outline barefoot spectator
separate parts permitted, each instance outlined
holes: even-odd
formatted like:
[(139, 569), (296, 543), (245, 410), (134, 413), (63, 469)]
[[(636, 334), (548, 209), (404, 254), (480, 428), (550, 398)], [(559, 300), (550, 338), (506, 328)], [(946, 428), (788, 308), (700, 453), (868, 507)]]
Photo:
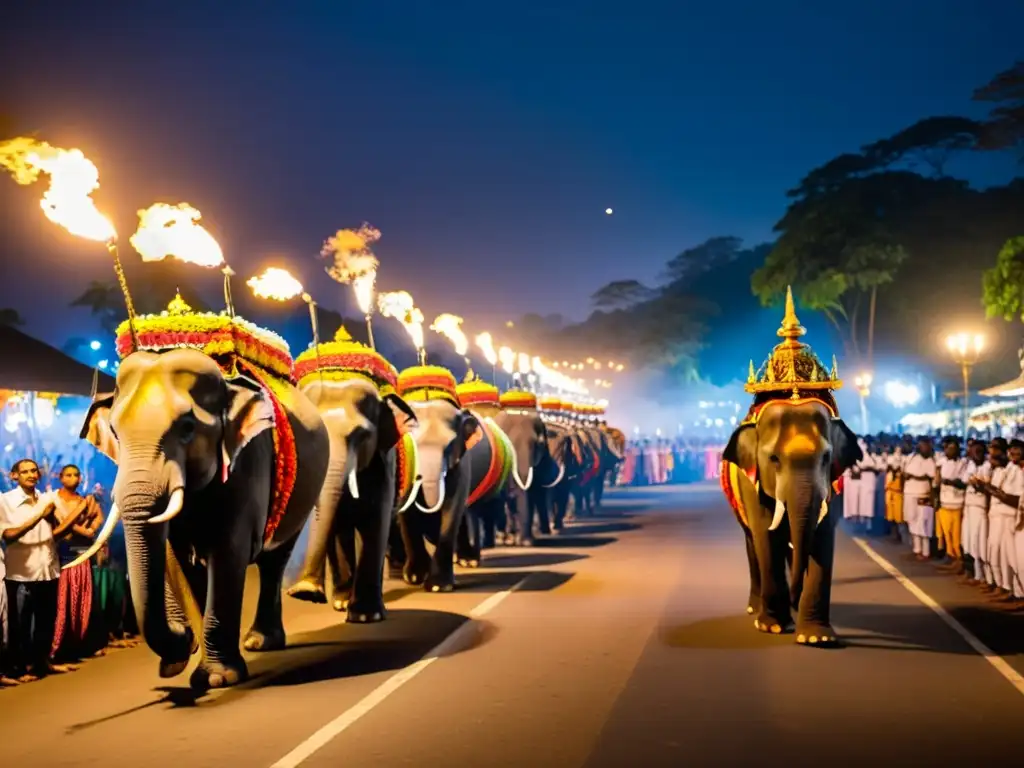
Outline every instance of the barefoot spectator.
[(37, 487), (40, 477), (39, 467), (34, 460), (24, 459), (15, 463), (12, 472), (18, 487), (0, 497), (0, 535), (6, 546), (6, 568), (5, 583), (8, 607), (10, 674), (23, 682), (38, 678), (52, 672), (62, 672), (68, 669), (49, 662), (57, 610), (57, 594), (60, 571), (56, 542), (78, 519), (87, 507), (84, 500), (73, 507), (65, 520), (59, 521), (56, 516), (56, 492), (39, 493)]

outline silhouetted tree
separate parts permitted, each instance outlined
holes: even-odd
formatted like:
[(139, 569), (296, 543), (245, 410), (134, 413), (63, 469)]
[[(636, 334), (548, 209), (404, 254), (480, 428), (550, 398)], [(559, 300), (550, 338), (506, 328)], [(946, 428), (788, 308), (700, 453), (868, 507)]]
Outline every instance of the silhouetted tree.
[(979, 149), (990, 150), (1015, 149), (1021, 152), (1021, 157), (1024, 161), (1024, 60), (1017, 62), (1013, 67), (995, 76), (992, 81), (976, 90), (973, 96), (973, 100), (992, 104), (988, 118), (982, 125), (979, 144)]
[(946, 163), (954, 153), (971, 149), (976, 146), (981, 129), (978, 121), (956, 116), (941, 116), (925, 118), (891, 136), (863, 147), (863, 155), (879, 168), (890, 168), (898, 162), (905, 162), (912, 168), (923, 164), (931, 170), (934, 176), (943, 176)]
[(24, 320), (21, 315), (16, 309), (10, 308), (0, 308), (0, 326), (17, 327), (24, 325)]

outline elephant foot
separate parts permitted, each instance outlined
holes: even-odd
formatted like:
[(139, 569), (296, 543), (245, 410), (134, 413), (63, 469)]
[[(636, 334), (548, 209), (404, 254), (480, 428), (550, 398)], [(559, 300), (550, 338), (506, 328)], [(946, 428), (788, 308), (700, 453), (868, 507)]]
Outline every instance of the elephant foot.
[(232, 686), (242, 682), (248, 679), (248, 671), (245, 661), (239, 657), (229, 663), (208, 661), (201, 664), (193, 673), (190, 680), (190, 684), (193, 690), (199, 692)]
[(822, 647), (834, 647), (838, 645), (838, 638), (835, 631), (830, 625), (810, 622), (800, 623), (796, 631), (796, 644), (807, 645)]
[(424, 583), (424, 587), (425, 591), (435, 593), (442, 593), (453, 592), (455, 585), (454, 575), (437, 575), (431, 574)]
[(382, 621), (386, 618), (386, 610), (382, 599), (378, 598), (373, 600), (368, 600), (362, 601), (357, 599), (349, 601), (347, 605), (347, 614), (346, 619), (348, 623), (356, 623), (361, 624), (374, 623)]
[(534, 546), (534, 541), (532, 537), (519, 537), (515, 542), (515, 546), (525, 548), (529, 548)]
[(180, 661), (166, 661), (161, 659), (159, 663), (159, 677), (165, 679), (175, 677), (184, 672), (188, 665), (188, 660)]
[[(179, 651), (168, 657), (161, 657), (159, 664), (159, 676), (164, 679), (174, 677), (182, 673), (188, 665), (191, 656), (199, 651), (199, 639), (192, 631), (190, 627), (181, 627), (181, 631), (175, 633), (182, 644), (175, 650)], [(172, 632), (180, 626), (173, 622)]]
[(480, 567), (480, 561), (479, 556), (469, 556), (467, 557), (460, 557), (457, 561), (458, 565), (465, 568), (476, 568)]
[(411, 585), (418, 586), (424, 584), (429, 574), (431, 568), (429, 558), (422, 561), (414, 560), (409, 562), (403, 567), (402, 576), (405, 582)]
[(322, 583), (316, 582), (310, 579), (301, 579), (285, 591), (287, 595), (299, 600), (320, 604), (327, 604), (327, 599), (326, 594)]
[(754, 621), (754, 625), (757, 630), (761, 632), (773, 634), (781, 634), (789, 630), (791, 623), (790, 619), (780, 619), (769, 614), (762, 612), (757, 615)]
[(286, 647), (286, 635), (283, 626), (274, 630), (264, 631), (259, 630), (254, 627), (246, 634), (243, 643), (243, 647), (247, 650), (261, 652), (280, 650)]

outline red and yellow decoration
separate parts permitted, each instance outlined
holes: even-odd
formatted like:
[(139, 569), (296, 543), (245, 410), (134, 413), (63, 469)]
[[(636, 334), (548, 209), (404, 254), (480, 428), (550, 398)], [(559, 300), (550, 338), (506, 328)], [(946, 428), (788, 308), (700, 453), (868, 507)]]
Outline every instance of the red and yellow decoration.
[(393, 394), (397, 385), (398, 371), (381, 354), (352, 338), (343, 326), (338, 329), (333, 341), (320, 344), (318, 349), (310, 348), (301, 353), (295, 361), (295, 377), (301, 387), (305, 381), (318, 376), (327, 380), (338, 381), (359, 378), (365, 379), (376, 385), (382, 394)]
[(501, 407), (507, 409), (536, 410), (538, 406), (538, 400), (536, 395), (530, 392), (521, 390), (510, 390), (501, 394), (499, 400)]
[(498, 388), (482, 380), (470, 370), (464, 381), (458, 385), (456, 389), (459, 400), (463, 407), (471, 408), (475, 406), (489, 406), (497, 408), (501, 407), (499, 392)]
[(456, 407), (461, 409), (461, 404), (457, 391), (457, 384), (454, 375), (447, 369), (440, 366), (422, 365), (408, 368), (404, 370), (398, 375), (397, 384), (397, 393), (408, 401), (446, 400)]
[(487, 471), (478, 484), (471, 490), (467, 499), (467, 507), (492, 496), (506, 485), (513, 466), (514, 454), (514, 448), (510, 440), (501, 428), (491, 418), (486, 418), (481, 421), (481, 427), (477, 430), (478, 434), (482, 432), (482, 439), (486, 439), (490, 447), (490, 460)]
[(396, 484), (396, 509), (402, 509), (407, 503), (415, 485), (415, 480), (418, 470), (418, 456), (414, 439), (410, 433), (403, 433), (397, 447)]
[(548, 413), (555, 413), (560, 412), (563, 408), (563, 403), (560, 398), (553, 396), (541, 396), (538, 400), (538, 405), (541, 410)]
[[(197, 313), (177, 294), (165, 311), (157, 315), (145, 315), (136, 317), (134, 322), (139, 350), (158, 352), (179, 348), (197, 349), (214, 358), (230, 371), (235, 357), (283, 378), (291, 380), (293, 362), (287, 342), (276, 334), (236, 316), (212, 313)], [(133, 351), (131, 328), (127, 320), (119, 325), (116, 332), (116, 348), (121, 360)]]

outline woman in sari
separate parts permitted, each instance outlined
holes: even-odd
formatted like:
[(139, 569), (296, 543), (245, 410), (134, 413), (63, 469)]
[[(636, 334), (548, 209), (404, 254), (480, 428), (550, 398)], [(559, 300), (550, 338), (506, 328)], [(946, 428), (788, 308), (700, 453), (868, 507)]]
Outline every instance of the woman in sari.
[[(57, 618), (51, 656), (64, 659), (80, 659), (86, 652), (85, 645), (93, 603), (92, 562), (84, 562), (73, 568), (63, 568), (59, 579)], [(60, 565), (65, 566), (89, 548), (104, 520), (104, 516), (94, 496), (84, 497), (86, 509), (77, 523), (73, 524), (59, 545)], [(57, 516), (62, 519), (76, 511), (84, 498), (77, 490), (81, 482), (81, 472), (77, 466), (68, 464), (61, 469), (59, 477), (61, 486), (57, 493)]]

